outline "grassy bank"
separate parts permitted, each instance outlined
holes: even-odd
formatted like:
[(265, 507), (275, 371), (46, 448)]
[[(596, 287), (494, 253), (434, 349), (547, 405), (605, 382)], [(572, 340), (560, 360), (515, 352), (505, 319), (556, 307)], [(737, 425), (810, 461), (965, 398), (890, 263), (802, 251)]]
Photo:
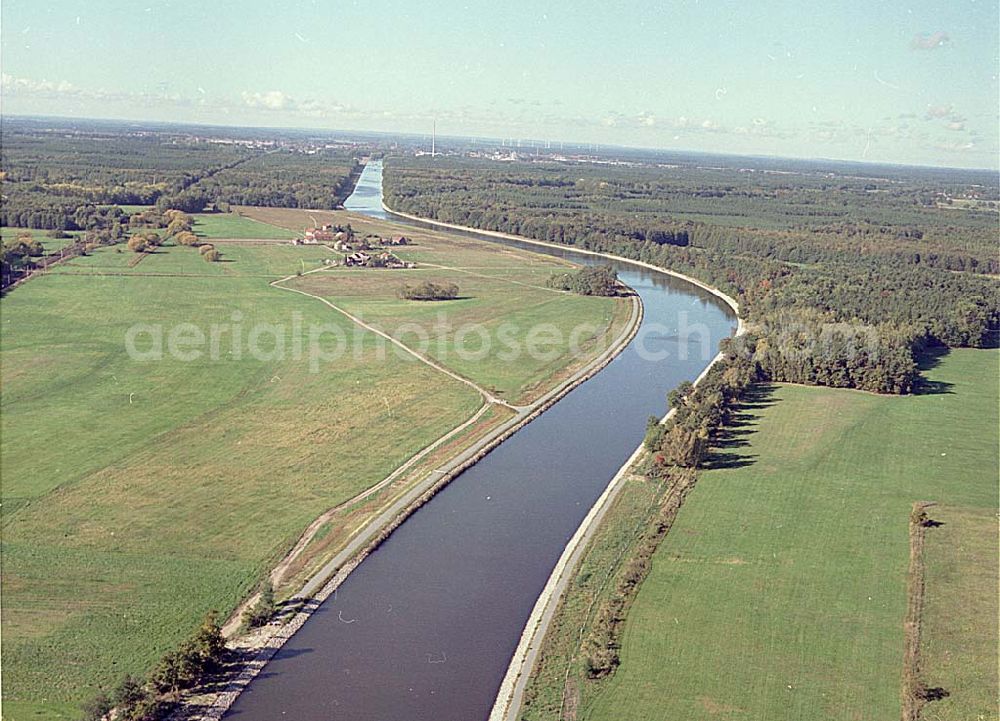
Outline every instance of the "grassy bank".
[[(80, 700), (115, 683), (126, 672), (141, 673), (189, 633), (209, 609), (232, 610), (317, 516), (381, 480), (421, 448), (473, 415), (483, 402), (474, 390), (423, 364), (378, 353), (376, 339), (318, 301), (268, 286), (269, 281), (320, 265), (331, 253), (318, 247), (226, 245), (221, 263), (206, 263), (194, 248), (164, 247), (132, 264), (136, 254), (105, 247), (33, 279), (2, 299), (2, 459), (4, 719), (77, 718)], [(136, 322), (168, 334), (181, 323), (191, 323), (209, 335), (213, 324), (223, 327), (218, 358), (137, 360), (125, 353), (125, 335)], [(337, 360), (312, 373), (308, 354), (310, 325), (335, 326), (350, 343)], [(331, 548), (380, 506), (372, 503), (335, 522), (315, 544)], [(268, 326), (261, 342), (264, 355), (249, 354), (249, 329)], [(378, 271), (358, 271), (376, 287), (385, 281)], [(243, 338), (242, 354), (230, 350), (234, 334)], [(136, 345), (147, 351), (153, 346), (145, 334)], [(273, 354), (276, 337), (288, 352)], [(478, 437), (478, 428), (463, 435), (462, 442)]]
[[(530, 687), (526, 719), (636, 719), (897, 718), (899, 711), (908, 562), (908, 519), (913, 500), (929, 500), (964, 509), (974, 517), (993, 516), (997, 470), (997, 357), (995, 352), (956, 350), (928, 368), (928, 394), (898, 398), (818, 388), (775, 386), (744, 408), (654, 557), (653, 569), (637, 595), (626, 624), (620, 669), (607, 681), (589, 681), (575, 649), (590, 608), (599, 603), (603, 576), (585, 566), (546, 645), (546, 654)], [(949, 583), (979, 599), (969, 613), (948, 608), (948, 581), (941, 571), (939, 532), (947, 526), (928, 530), (928, 554), (925, 673), (929, 685), (963, 690), (925, 708), (926, 719), (952, 702), (959, 717), (995, 693), (995, 665), (982, 650), (996, 646), (995, 614), (989, 615), (990, 599), (967, 588), (982, 587), (983, 572), (956, 573)], [(635, 521), (637, 512), (623, 499), (591, 552), (607, 556)], [(959, 568), (974, 568), (983, 549), (973, 526), (956, 514), (953, 532), (967, 538), (962, 550), (945, 545), (966, 560)]]

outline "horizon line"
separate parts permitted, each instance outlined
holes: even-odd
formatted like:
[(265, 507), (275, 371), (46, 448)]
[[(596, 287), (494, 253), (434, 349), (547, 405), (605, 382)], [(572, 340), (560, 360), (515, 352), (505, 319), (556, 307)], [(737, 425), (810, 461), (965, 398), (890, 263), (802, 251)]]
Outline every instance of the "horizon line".
[[(581, 146), (587, 145), (607, 148), (658, 153), (700, 155), (724, 158), (738, 158), (851, 164), (857, 166), (928, 170), (944, 170), (971, 173), (988, 173), (1000, 175), (1000, 168), (970, 167), (846, 159), (818, 156), (803, 156), (750, 153), (731, 153), (716, 151), (659, 148), (647, 146), (572, 140), (550, 140), (546, 142), (558, 142)], [(398, 131), (322, 128), (305, 126), (225, 124), (212, 122), (145, 119), (141, 120), (109, 117), (49, 115), (38, 115), (0, 112), (0, 126), (5, 119), (84, 121), (127, 124), (155, 124), (182, 128), (201, 127), (242, 130), (262, 130), (331, 133), (364, 133), (378, 136), (431, 137), (430, 133)], [(447, 140), (479, 140), (492, 141), (500, 136), (492, 135), (437, 135)]]

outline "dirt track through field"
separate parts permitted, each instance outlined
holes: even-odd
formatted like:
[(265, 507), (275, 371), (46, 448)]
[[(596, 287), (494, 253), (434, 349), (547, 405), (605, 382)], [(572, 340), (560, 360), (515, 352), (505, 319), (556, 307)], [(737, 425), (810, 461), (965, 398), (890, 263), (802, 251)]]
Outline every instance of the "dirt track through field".
[(432, 359), (414, 350), (389, 334), (365, 322), (361, 319), (323, 297), (298, 289), (288, 287), (281, 284), (291, 279), (325, 270), (324, 266), (299, 275), (290, 275), (270, 283), (272, 287), (300, 294), (318, 300), (343, 315), (362, 328), (385, 339), (405, 352), (438, 371), (474, 389), (483, 396), (486, 402), (503, 406), (520, 413), (531, 409), (533, 406), (517, 406), (497, 397), (481, 386), (438, 363)]

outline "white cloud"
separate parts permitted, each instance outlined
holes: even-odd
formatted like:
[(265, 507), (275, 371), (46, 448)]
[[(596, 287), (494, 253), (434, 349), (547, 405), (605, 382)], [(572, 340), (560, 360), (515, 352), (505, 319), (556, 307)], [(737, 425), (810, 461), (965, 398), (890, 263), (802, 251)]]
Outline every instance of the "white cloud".
[(638, 123), (642, 126), (649, 127), (656, 125), (656, 118), (651, 113), (645, 112), (641, 112), (637, 118)]
[(48, 100), (58, 100), (75, 99), (83, 101), (118, 102), (128, 102), (142, 104), (159, 101), (180, 105), (189, 105), (193, 101), (181, 97), (178, 93), (134, 91), (130, 92), (80, 88), (65, 80), (58, 81), (40, 80), (30, 78), (14, 77), (6, 73), (0, 76), (0, 86), (4, 95), (12, 97), (37, 98)]
[(0, 86), (4, 93), (13, 95), (18, 94), (31, 94), (51, 96), (79, 94), (79, 90), (69, 82), (63, 81), (36, 80), (28, 78), (18, 78), (4, 72), (0, 78)]
[(244, 103), (247, 107), (275, 111), (283, 111), (295, 109), (296, 105), (295, 101), (289, 96), (283, 92), (278, 90), (273, 90), (264, 92), (255, 92), (243, 91), (242, 96)]

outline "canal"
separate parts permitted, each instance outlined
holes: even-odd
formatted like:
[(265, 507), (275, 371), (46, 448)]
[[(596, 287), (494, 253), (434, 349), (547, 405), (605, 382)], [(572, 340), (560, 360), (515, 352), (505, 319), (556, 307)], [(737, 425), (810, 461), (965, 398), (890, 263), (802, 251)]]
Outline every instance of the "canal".
[[(487, 717), (526, 621), (563, 548), (612, 477), (642, 440), (648, 417), (666, 413), (666, 393), (684, 380), (694, 380), (714, 357), (720, 340), (736, 331), (732, 310), (715, 296), (685, 281), (626, 263), (614, 263), (621, 279), (639, 293), (646, 313), (635, 340), (607, 366), (458, 477), (408, 519), (360, 565), (281, 650), (237, 700), (225, 717), (244, 721), (334, 721), (481, 721)], [(345, 206), (352, 211), (411, 224), (386, 213), (381, 206), (381, 162), (370, 162)], [(584, 264), (604, 261), (566, 250), (524, 245), (529, 250), (563, 257)], [(518, 243), (482, 236), (484, 241)]]

